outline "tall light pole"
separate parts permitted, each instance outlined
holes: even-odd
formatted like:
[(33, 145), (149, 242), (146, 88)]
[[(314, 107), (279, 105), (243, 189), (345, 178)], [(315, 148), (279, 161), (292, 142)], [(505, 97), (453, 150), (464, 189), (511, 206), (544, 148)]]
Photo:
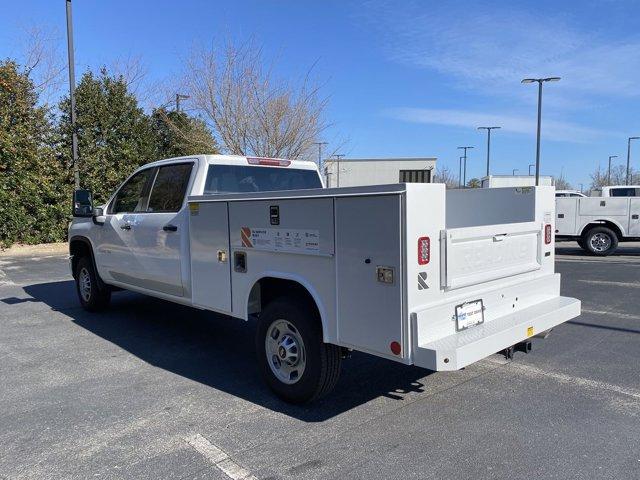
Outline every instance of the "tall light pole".
[(613, 158), (617, 158), (619, 156), (615, 155), (612, 155), (608, 157), (608, 172), (607, 181), (608, 185), (611, 185), (611, 162)]
[(188, 95), (177, 93), (176, 94), (176, 112), (180, 112), (180, 102), (182, 99), (186, 99), (185, 100), (190, 98), (190, 96)]
[(626, 169), (626, 185), (630, 185), (630, 152), (631, 140), (633, 140), (640, 139), (640, 137), (636, 136), (632, 137), (629, 137), (628, 140), (627, 164)]
[(66, 13), (67, 35), (68, 57), (69, 84), (70, 92), (70, 115), (72, 131), (72, 164), (74, 179), (74, 184), (76, 189), (80, 188), (79, 170), (78, 161), (78, 147), (76, 123), (75, 102), (75, 79), (74, 56), (73, 33), (72, 10), (71, 0), (66, 0)]
[(479, 127), (476, 129), (481, 130), (486, 130), (487, 132), (487, 157), (486, 172), (486, 176), (489, 176), (490, 170), (490, 150), (491, 134), (491, 130), (498, 129), (502, 128), (499, 126), (492, 126), (490, 127)]
[(466, 173), (467, 153), (467, 149), (471, 149), (475, 147), (472, 146), (461, 146), (456, 148), (465, 150), (464, 151), (463, 159), (464, 164), (463, 171), (463, 182), (462, 186), (466, 186)]
[(535, 164), (529, 164), (528, 167), (528, 174), (529, 176), (533, 175), (531, 173), (531, 167), (535, 167)]
[(541, 126), (542, 92), (542, 87), (543, 83), (548, 82), (555, 82), (560, 80), (560, 77), (548, 77), (546, 78), (542, 78), (536, 79), (530, 78), (526, 78), (521, 81), (522, 84), (529, 83), (538, 83), (538, 106), (537, 129), (537, 137), (536, 160), (536, 178), (535, 185), (538, 186), (539, 185), (540, 163), (540, 146)]
[(322, 172), (322, 161), (321, 156), (322, 146), (328, 144), (328, 142), (313, 142), (314, 145), (318, 145), (318, 167), (320, 172)]

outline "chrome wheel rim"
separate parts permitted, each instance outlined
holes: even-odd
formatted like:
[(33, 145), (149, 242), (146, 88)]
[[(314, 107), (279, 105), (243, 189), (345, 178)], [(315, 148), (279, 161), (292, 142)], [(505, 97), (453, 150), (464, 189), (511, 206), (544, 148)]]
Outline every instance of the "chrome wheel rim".
[(80, 294), (82, 298), (85, 302), (89, 302), (91, 295), (91, 279), (88, 271), (86, 268), (82, 268), (79, 273), (78, 279), (78, 283)]
[(289, 322), (282, 319), (274, 321), (267, 330), (267, 334), (265, 340), (265, 352), (269, 366), (272, 371), (279, 381), (290, 385), (299, 381), (303, 374), (306, 366), (306, 353), (304, 343), (298, 330)]
[(611, 245), (611, 240), (610, 236), (604, 233), (597, 233), (590, 238), (590, 244), (593, 249), (598, 252), (603, 252), (609, 249)]

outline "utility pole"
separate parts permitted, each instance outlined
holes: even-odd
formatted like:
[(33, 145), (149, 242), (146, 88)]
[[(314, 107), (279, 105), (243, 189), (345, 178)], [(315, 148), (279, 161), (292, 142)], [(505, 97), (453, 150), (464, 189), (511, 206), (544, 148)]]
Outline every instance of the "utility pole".
[(491, 134), (491, 130), (495, 129), (499, 129), (502, 127), (498, 126), (493, 126), (489, 127), (479, 127), (476, 129), (481, 130), (486, 130), (487, 132), (487, 155), (486, 172), (486, 176), (489, 176), (490, 172), (490, 150)]
[(466, 186), (466, 173), (467, 153), (467, 149), (471, 149), (475, 147), (472, 146), (461, 146), (456, 148), (461, 149), (465, 150), (464, 151), (464, 155), (463, 156), (464, 160), (463, 175), (463, 186)]
[(314, 145), (318, 145), (318, 167), (320, 172), (322, 172), (322, 161), (321, 156), (322, 146), (328, 144), (328, 142), (313, 142)]
[(538, 106), (537, 129), (537, 136), (536, 159), (536, 180), (535, 185), (538, 186), (539, 184), (540, 166), (540, 148), (541, 126), (542, 92), (542, 87), (543, 83), (548, 82), (555, 82), (560, 80), (560, 77), (548, 77), (546, 78), (541, 78), (537, 79), (531, 78), (526, 78), (521, 81), (522, 84), (529, 83), (538, 83)]
[(629, 137), (628, 140), (627, 164), (626, 169), (626, 185), (630, 185), (630, 152), (631, 140), (633, 140), (640, 139), (640, 137), (636, 136), (632, 137)]
[(619, 156), (615, 155), (611, 155), (608, 159), (608, 169), (607, 184), (610, 185), (611, 185), (611, 162), (613, 158), (617, 158)]
[(459, 187), (463, 186), (462, 185), (462, 164), (464, 157), (462, 156), (460, 157), (459, 158)]
[(66, 0), (66, 12), (67, 34), (68, 58), (69, 84), (70, 92), (70, 115), (72, 131), (72, 166), (74, 178), (74, 183), (75, 189), (80, 189), (80, 184), (78, 158), (78, 147), (76, 123), (75, 102), (75, 80), (74, 57), (73, 32), (72, 11), (71, 0)]
[(183, 99), (189, 99), (190, 97), (189, 95), (179, 94), (181, 93), (176, 93), (176, 112), (180, 112), (180, 101)]

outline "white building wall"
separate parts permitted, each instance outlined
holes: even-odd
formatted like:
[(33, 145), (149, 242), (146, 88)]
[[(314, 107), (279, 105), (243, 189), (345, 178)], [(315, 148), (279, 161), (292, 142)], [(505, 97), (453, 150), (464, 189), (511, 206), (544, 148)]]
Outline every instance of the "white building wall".
[[(535, 176), (515, 175), (517, 176), (505, 175), (489, 175), (491, 176), (481, 178), (481, 187), (486, 188), (512, 187), (531, 186), (535, 186)], [(550, 176), (540, 176), (540, 186), (554, 186), (554, 179)]]
[(381, 159), (343, 159), (339, 161), (335, 159), (327, 159), (324, 163), (326, 172), (325, 181), (328, 187), (343, 187), (399, 183), (401, 170), (431, 170), (430, 177), (432, 182), (435, 170), (436, 158), (431, 157), (427, 158), (395, 159), (391, 158)]

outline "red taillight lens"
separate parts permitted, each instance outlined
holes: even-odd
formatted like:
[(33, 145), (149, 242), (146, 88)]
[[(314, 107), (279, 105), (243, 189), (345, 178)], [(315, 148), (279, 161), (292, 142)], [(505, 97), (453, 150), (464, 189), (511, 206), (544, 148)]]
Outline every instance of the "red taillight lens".
[(256, 165), (279, 166), (286, 167), (291, 164), (291, 160), (285, 160), (269, 158), (251, 157), (247, 157), (247, 162), (252, 165)]
[(549, 224), (545, 225), (545, 244), (550, 244), (552, 240), (552, 233), (551, 226), (552, 225)]
[(425, 265), (429, 263), (430, 259), (430, 237), (420, 237), (418, 240), (418, 265)]

